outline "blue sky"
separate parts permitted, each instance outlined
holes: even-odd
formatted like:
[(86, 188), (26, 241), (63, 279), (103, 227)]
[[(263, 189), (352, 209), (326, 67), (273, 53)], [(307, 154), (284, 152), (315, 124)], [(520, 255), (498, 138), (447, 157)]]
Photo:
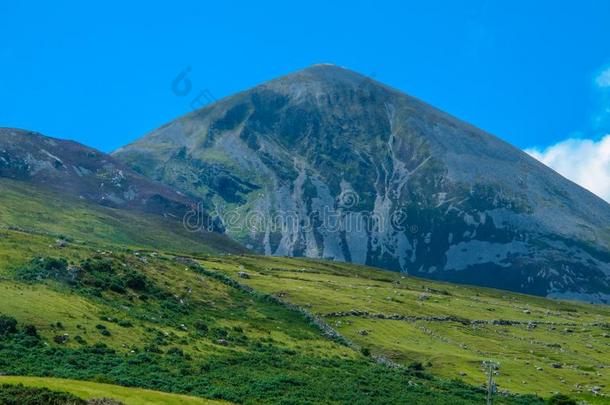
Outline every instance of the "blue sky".
[[(0, 2), (0, 95), (0, 126), (13, 126), (35, 130), (51, 136), (74, 139), (108, 152), (189, 111), (191, 96), (207, 90), (217, 99), (314, 63), (330, 62), (370, 75), (499, 136), (521, 148), (550, 146), (572, 136), (599, 139), (610, 131), (610, 121), (606, 112), (609, 87), (600, 86), (600, 78), (610, 63), (610, 2), (606, 1), (553, 1), (340, 1), (274, 2), (268, 1), (158, 2)], [(188, 66), (193, 89), (189, 96), (179, 97), (171, 91), (172, 80)]]

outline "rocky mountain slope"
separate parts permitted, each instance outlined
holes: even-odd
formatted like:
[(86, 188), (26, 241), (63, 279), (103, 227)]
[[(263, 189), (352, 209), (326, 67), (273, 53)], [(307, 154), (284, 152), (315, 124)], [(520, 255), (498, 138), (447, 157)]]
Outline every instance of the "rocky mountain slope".
[(113, 154), (141, 173), (206, 201), (209, 209), (222, 218), (228, 234), (257, 251), (269, 255), (304, 256), (367, 264), (429, 278), (491, 286), (546, 296), (606, 302), (610, 299), (610, 205), (503, 141), (403, 93), (350, 71), (331, 65), (316, 65), (219, 101), (165, 125)]
[[(17, 227), (44, 233), (52, 232), (66, 236), (131, 245), (163, 247), (174, 249), (183, 247), (193, 251), (206, 250), (206, 244), (213, 251), (245, 251), (238, 244), (221, 234), (222, 228), (213, 226), (214, 222), (205, 211), (199, 210), (194, 199), (136, 173), (127, 166), (108, 155), (77, 143), (48, 137), (29, 131), (0, 127), (0, 227)], [(197, 211), (197, 220), (210, 226), (197, 233), (184, 229), (183, 218)], [(220, 232), (208, 232), (211, 228)]]

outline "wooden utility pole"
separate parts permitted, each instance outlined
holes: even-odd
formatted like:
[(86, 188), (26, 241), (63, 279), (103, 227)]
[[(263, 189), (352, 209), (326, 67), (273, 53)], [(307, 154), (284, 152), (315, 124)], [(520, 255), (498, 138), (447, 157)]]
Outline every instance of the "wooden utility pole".
[(488, 373), (487, 389), (487, 393), (486, 404), (489, 405), (493, 405), (493, 395), (496, 391), (496, 386), (493, 380), (494, 372), (499, 366), (497, 363), (490, 361), (485, 361), (484, 364), (486, 366)]

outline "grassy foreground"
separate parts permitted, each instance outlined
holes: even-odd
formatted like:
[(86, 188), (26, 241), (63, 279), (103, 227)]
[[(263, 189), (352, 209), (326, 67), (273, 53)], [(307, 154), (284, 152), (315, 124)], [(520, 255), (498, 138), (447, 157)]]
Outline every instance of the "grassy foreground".
[(250, 256), (211, 258), (202, 262), (207, 268), (222, 272), (257, 290), (273, 295), (284, 301), (306, 309), (323, 320), (356, 345), (393, 362), (407, 366), (415, 362), (421, 363), (427, 371), (445, 378), (456, 378), (473, 385), (480, 385), (486, 382), (482, 362), (489, 359), (499, 363), (500, 367), (495, 378), (501, 390), (539, 395), (547, 397), (559, 392), (596, 404), (610, 403), (610, 307), (558, 301), (495, 290), (430, 281), (366, 267), (320, 261)]
[(61, 391), (70, 393), (82, 399), (111, 398), (122, 402), (126, 405), (150, 405), (154, 404), (183, 405), (228, 404), (227, 402), (209, 400), (188, 396), (172, 394), (144, 389), (123, 387), (115, 385), (65, 379), (15, 376), (0, 376), (0, 384), (21, 384), (32, 387), (42, 387), (57, 391)]
[[(247, 404), (372, 404), (393, 404), (397, 403), (451, 405), (479, 403), (484, 400), (484, 390), (453, 379), (438, 378), (417, 365), (397, 368), (377, 361), (298, 308), (289, 306), (262, 290), (252, 290), (235, 281), (245, 281), (235, 273), (233, 279), (212, 268), (221, 267), (228, 273), (244, 268), (257, 280), (255, 263), (239, 264), (236, 260), (256, 260), (245, 257), (182, 257), (160, 251), (112, 247), (105, 248), (75, 241), (57, 246), (54, 237), (14, 230), (0, 231), (0, 374), (78, 380), (87, 390), (91, 381)], [(498, 396), (496, 404), (543, 404), (536, 396)]]

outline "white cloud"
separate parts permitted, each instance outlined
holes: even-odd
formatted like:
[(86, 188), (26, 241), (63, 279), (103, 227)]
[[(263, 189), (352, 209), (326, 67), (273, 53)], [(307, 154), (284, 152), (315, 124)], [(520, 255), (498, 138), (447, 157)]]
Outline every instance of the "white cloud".
[(602, 88), (610, 88), (610, 67), (600, 73), (595, 80), (597, 85)]
[[(525, 151), (564, 176), (606, 200), (610, 203), (610, 134), (597, 141), (586, 139), (568, 139), (542, 150), (538, 149), (529, 149)], [(610, 70), (608, 70), (608, 78), (610, 87)]]
[[(527, 149), (526, 152), (567, 178), (592, 192), (610, 203), (610, 133), (598, 141), (584, 138), (568, 138), (554, 145), (541, 149), (535, 148)], [(588, 133), (600, 134), (607, 133), (610, 128), (610, 66), (606, 66), (594, 79), (596, 87), (595, 94), (597, 100), (596, 105), (591, 117), (592, 127), (583, 132)]]

